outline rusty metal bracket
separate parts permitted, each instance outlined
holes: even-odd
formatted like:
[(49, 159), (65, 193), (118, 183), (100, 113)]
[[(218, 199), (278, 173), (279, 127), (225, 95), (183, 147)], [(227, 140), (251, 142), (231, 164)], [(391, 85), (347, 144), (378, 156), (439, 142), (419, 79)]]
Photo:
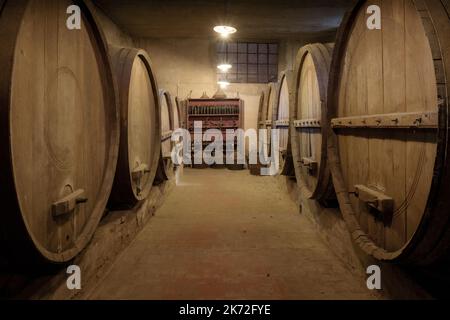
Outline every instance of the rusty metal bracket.
[(88, 201), (88, 199), (84, 196), (85, 192), (82, 188), (72, 193), (57, 201), (52, 204), (51, 208), (52, 216), (56, 217), (68, 214), (74, 211), (77, 206)]

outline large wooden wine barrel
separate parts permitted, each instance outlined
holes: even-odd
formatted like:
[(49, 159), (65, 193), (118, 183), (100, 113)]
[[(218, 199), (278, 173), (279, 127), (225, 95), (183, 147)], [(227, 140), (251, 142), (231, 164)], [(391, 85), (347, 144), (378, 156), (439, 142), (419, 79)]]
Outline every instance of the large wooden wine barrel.
[(165, 90), (160, 90), (159, 96), (161, 108), (161, 114), (160, 112), (161, 122), (161, 147), (160, 158), (157, 172), (156, 176), (155, 183), (158, 184), (171, 179), (174, 177), (174, 168), (173, 163), (171, 157), (172, 149), (174, 145), (171, 138), (174, 131), (174, 110), (171, 96), (169, 92)]
[(112, 208), (131, 208), (148, 196), (154, 180), (160, 156), (160, 141), (161, 141), (159, 92), (148, 55), (145, 51), (132, 48), (111, 47), (110, 52), (118, 86), (121, 114), (121, 134), (118, 164), (109, 203)]
[(2, 206), (1, 239), (2, 255), (7, 254), (11, 262), (22, 265), (67, 262), (76, 256), (90, 240), (103, 214), (113, 182), (118, 153), (119, 137), (119, 115), (114, 82), (104, 39), (88, 7), (81, 1), (75, 2), (81, 9), (82, 21), (81, 30), (69, 30), (66, 25), (68, 6), (73, 5), (73, 1), (29, 0), (31, 1), (13, 0), (4, 3), (0, 18), (0, 35), (2, 48), (0, 52), (0, 168), (0, 198)]
[(292, 152), (297, 180), (306, 197), (317, 200), (323, 203), (332, 198), (333, 192), (331, 176), (327, 163), (327, 138), (328, 130), (327, 97), (328, 81), (333, 48), (333, 44), (322, 44), (318, 43), (307, 45), (300, 49), (297, 55), (295, 69), (295, 105), (292, 109)]
[[(448, 100), (450, 68), (450, 32), (449, 9), (440, 1), (385, 0), (379, 1), (360, 1), (351, 13), (347, 15), (339, 32), (333, 63), (329, 91), (329, 108), (332, 126), (329, 143), (329, 161), (342, 213), (355, 240), (365, 252), (381, 260), (418, 264), (430, 264), (448, 254), (450, 241), (450, 163), (448, 157)], [(369, 6), (375, 4), (381, 8), (381, 29), (369, 30), (367, 26), (368, 12), (377, 9)]]
[(281, 74), (279, 82), (278, 91), (276, 95), (276, 102), (274, 107), (272, 128), (278, 129), (279, 131), (278, 141), (279, 155), (279, 164), (276, 172), (281, 175), (291, 176), (295, 176), (295, 173), (292, 158), (290, 132), (290, 108), (293, 108), (295, 104), (295, 95), (293, 73), (292, 71), (286, 71)]

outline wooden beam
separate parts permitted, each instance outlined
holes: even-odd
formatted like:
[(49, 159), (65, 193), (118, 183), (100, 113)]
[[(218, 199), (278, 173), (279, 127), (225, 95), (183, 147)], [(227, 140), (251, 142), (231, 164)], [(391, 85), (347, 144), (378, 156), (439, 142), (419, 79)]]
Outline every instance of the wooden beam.
[(313, 174), (317, 171), (318, 167), (318, 163), (312, 158), (303, 157), (300, 162), (300, 163), (302, 166), (307, 168), (309, 174)]
[(163, 133), (162, 133), (161, 137), (161, 141), (165, 141), (171, 138), (173, 132), (174, 131), (171, 130), (167, 131)]
[(373, 189), (369, 187), (362, 185), (355, 185), (355, 194), (359, 200), (365, 203), (369, 206), (375, 209), (381, 213), (385, 215), (391, 215), (393, 211), (394, 206), (394, 202), (393, 198), (388, 196), (381, 192)]
[(288, 127), (290, 126), (290, 122), (289, 119), (283, 119), (275, 121), (275, 127)]
[(82, 189), (80, 189), (75, 191), (61, 199), (53, 203), (51, 208), (52, 214), (55, 217), (68, 214), (73, 212), (78, 205), (82, 203), (85, 203), (89, 200), (85, 196), (85, 191)]
[(321, 120), (319, 119), (301, 119), (299, 120), (294, 120), (294, 124), (295, 128), (301, 129), (304, 128), (321, 128)]
[(390, 114), (367, 115), (351, 117), (336, 118), (331, 120), (331, 124), (333, 129), (350, 128), (371, 128), (400, 129), (410, 128), (417, 129), (438, 129), (438, 112), (428, 111), (426, 112), (394, 113)]

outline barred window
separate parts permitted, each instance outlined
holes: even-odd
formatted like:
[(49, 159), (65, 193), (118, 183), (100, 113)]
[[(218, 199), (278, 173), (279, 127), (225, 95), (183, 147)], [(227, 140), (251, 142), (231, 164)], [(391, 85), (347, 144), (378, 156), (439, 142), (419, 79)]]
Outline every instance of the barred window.
[(231, 83), (265, 83), (277, 81), (278, 75), (278, 43), (237, 42), (221, 42), (217, 44), (217, 58), (218, 64), (229, 64), (233, 67), (227, 72), (223, 72), (218, 69), (218, 80), (225, 80)]

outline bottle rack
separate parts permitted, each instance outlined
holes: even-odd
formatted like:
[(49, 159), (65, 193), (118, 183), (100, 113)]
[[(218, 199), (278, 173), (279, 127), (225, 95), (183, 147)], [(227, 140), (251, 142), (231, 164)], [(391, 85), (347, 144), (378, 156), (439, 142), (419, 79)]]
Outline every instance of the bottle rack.
[[(202, 129), (203, 133), (210, 129), (216, 129), (222, 131), (224, 143), (226, 138), (226, 130), (230, 129), (231, 130), (244, 129), (244, 105), (242, 100), (238, 99), (189, 99), (187, 102), (186, 120), (187, 128), (190, 132), (192, 141), (194, 141), (194, 121), (202, 121)], [(210, 141), (205, 141), (202, 145), (208, 145)], [(226, 148), (224, 145), (224, 152), (226, 152)]]

